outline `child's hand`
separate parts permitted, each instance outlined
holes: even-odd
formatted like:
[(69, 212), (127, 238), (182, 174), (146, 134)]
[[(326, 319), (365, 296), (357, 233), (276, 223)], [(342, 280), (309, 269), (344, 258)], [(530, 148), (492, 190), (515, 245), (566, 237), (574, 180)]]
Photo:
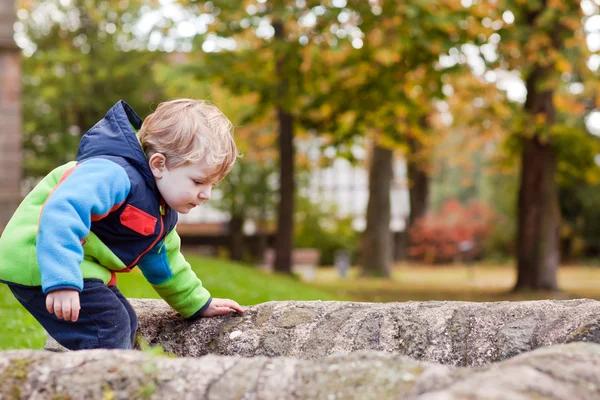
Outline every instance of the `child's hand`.
[(215, 316), (228, 314), (232, 311), (243, 313), (244, 311), (238, 303), (232, 300), (228, 299), (223, 299), (213, 298), (210, 304), (200, 315), (203, 317), (211, 317)]
[(80, 305), (79, 292), (75, 290), (67, 289), (53, 291), (46, 296), (46, 307), (48, 312), (55, 314), (57, 318), (69, 321), (76, 322), (78, 318), (80, 309)]

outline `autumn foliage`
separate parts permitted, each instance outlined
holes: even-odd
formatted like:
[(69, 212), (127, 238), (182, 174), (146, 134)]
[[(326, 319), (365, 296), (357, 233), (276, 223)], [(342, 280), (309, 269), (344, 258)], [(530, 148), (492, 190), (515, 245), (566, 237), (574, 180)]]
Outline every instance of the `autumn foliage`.
[(449, 200), (442, 205), (439, 211), (429, 213), (415, 222), (414, 226), (409, 230), (410, 244), (408, 251), (409, 256), (427, 263), (445, 263), (463, 260), (472, 260), (481, 256), (484, 244), (493, 231), (493, 224), (495, 217), (494, 211), (484, 203), (479, 201), (472, 201), (465, 205), (456, 200)]

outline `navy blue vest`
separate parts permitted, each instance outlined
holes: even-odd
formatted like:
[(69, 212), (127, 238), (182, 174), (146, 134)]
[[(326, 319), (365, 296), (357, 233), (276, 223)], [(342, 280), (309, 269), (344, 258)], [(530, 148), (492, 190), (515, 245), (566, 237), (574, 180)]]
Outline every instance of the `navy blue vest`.
[(139, 130), (142, 121), (125, 102), (121, 101), (110, 109), (106, 116), (82, 137), (77, 157), (78, 162), (93, 158), (103, 158), (119, 164), (126, 172), (131, 182), (131, 190), (124, 203), (101, 219), (97, 220), (92, 219), (91, 230), (128, 268), (135, 266), (141, 257), (164, 238), (176, 226), (178, 214), (165, 204), (157, 188), (145, 155), (140, 146), (132, 126)]

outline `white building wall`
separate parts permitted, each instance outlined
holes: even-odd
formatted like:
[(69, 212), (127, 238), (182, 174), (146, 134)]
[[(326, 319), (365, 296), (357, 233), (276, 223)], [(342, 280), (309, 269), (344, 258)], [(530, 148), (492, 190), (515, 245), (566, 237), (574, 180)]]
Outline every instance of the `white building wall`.
[[(333, 160), (331, 167), (313, 170), (307, 191), (312, 201), (316, 204), (327, 202), (335, 204), (340, 217), (354, 217), (354, 228), (360, 231), (364, 230), (366, 223), (365, 218), (368, 200), (368, 170), (366, 165), (354, 166), (347, 160), (340, 158)], [(409, 212), (409, 201), (406, 180), (406, 165), (403, 159), (397, 158), (394, 165), (394, 178), (390, 195), (392, 205), (390, 227), (393, 231), (404, 231)], [(180, 222), (185, 223), (226, 223), (229, 219), (229, 214), (212, 208), (210, 204), (218, 201), (218, 192), (214, 190), (215, 195), (211, 201), (196, 208), (186, 215), (180, 215)]]

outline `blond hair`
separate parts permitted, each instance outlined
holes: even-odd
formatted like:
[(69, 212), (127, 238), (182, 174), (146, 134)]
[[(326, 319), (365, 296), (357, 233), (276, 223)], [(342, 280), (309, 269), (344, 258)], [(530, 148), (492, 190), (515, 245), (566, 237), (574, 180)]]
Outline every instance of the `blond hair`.
[(145, 119), (137, 135), (148, 160), (154, 153), (162, 153), (166, 158), (167, 168), (176, 168), (185, 164), (203, 161), (213, 172), (213, 177), (217, 181), (223, 178), (232, 168), (238, 155), (237, 148), (233, 138), (233, 125), (217, 107), (204, 101), (184, 98), (160, 103), (156, 110)]

